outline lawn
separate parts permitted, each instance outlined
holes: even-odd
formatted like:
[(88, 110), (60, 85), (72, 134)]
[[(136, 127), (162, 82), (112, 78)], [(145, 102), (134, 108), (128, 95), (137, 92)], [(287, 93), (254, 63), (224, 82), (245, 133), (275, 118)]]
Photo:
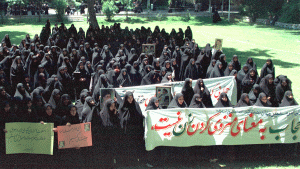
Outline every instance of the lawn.
[[(132, 17), (130, 22), (124, 22), (124, 17), (115, 17), (113, 22), (108, 22), (103, 19), (105, 18), (98, 18), (99, 25), (111, 25), (115, 22), (120, 22), (122, 28), (128, 27), (134, 29), (142, 26), (149, 27), (153, 30), (157, 24), (161, 29), (165, 28), (168, 33), (173, 28), (177, 29), (182, 27), (184, 31), (189, 24), (193, 32), (193, 37), (199, 45), (200, 47), (204, 47), (207, 43), (213, 44), (215, 38), (220, 38), (224, 40), (223, 45), (223, 51), (227, 56), (227, 62), (229, 62), (234, 54), (238, 55), (242, 65), (246, 62), (247, 58), (251, 56), (257, 64), (259, 74), (261, 68), (267, 59), (271, 58), (276, 68), (276, 76), (282, 74), (287, 76), (293, 81), (292, 88), (296, 99), (300, 104), (300, 88), (299, 84), (300, 80), (297, 75), (300, 70), (300, 63), (299, 56), (300, 52), (298, 47), (300, 44), (300, 30), (290, 30), (278, 28), (240, 22), (237, 20), (233, 23), (229, 23), (225, 20), (217, 24), (213, 24), (210, 18), (198, 17), (193, 17), (188, 22), (186, 18), (178, 17), (161, 18), (161, 21), (154, 18), (150, 21), (145, 18)], [(9, 25), (0, 25), (0, 38), (4, 37), (5, 34), (9, 34), (13, 44), (20, 44), (21, 39), (23, 39), (28, 32), (32, 38), (35, 34), (39, 34), (45, 23), (45, 19), (40, 23), (36, 22), (36, 19), (28, 20), (29, 19), (21, 21), (25, 23), (16, 24), (17, 21), (9, 21)], [(86, 22), (73, 22), (78, 31), (80, 26), (86, 31), (88, 26)], [(73, 23), (67, 22), (65, 26), (69, 27)], [(51, 20), (51, 26), (53, 26), (55, 22)]]

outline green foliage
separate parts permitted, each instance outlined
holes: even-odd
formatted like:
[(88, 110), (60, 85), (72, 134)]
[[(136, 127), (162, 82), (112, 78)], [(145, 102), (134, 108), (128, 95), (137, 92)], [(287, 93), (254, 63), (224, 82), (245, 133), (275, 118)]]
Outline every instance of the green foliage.
[(280, 22), (289, 23), (299, 24), (300, 22), (300, 0), (293, 0), (288, 3), (285, 3), (282, 10), (282, 15), (279, 20)]
[(260, 17), (264, 16), (268, 14), (268, 8), (269, 2), (265, 0), (245, 0), (241, 6), (240, 10), (240, 14), (246, 16), (250, 17), (251, 22), (255, 22), (258, 17)]
[(56, 11), (56, 15), (59, 22), (62, 22), (64, 18), (65, 10), (67, 6), (67, 2), (64, 0), (53, 0), (52, 3), (52, 7), (54, 7)]
[(183, 17), (182, 15), (181, 20), (187, 22), (191, 20), (191, 15), (188, 9), (187, 12), (183, 14)]
[(111, 20), (118, 10), (118, 8), (115, 4), (114, 0), (108, 0), (104, 2), (102, 6), (102, 10), (105, 15), (106, 15), (106, 19), (109, 21), (111, 21)]
[(245, 0), (240, 2), (240, 13), (241, 15), (250, 17), (251, 22), (255, 22), (257, 18), (262, 17), (275, 16), (275, 15), (279, 16), (283, 5), (285, 0)]

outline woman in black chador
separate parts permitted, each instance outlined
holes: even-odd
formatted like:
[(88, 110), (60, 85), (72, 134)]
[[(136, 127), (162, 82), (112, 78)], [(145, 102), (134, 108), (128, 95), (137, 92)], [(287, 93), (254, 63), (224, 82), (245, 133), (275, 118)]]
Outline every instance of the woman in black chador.
[(241, 64), (239, 60), (237, 55), (233, 55), (233, 57), (230, 63), (233, 65), (233, 69), (237, 70), (237, 71), (241, 70)]
[(215, 108), (229, 107), (233, 107), (226, 93), (224, 92), (223, 91), (219, 97), (219, 99), (215, 106)]
[(192, 79), (188, 78), (186, 78), (181, 92), (182, 93), (184, 97), (184, 101), (186, 102), (187, 106), (189, 106), (191, 102), (192, 98), (194, 95), (194, 91), (192, 87)]
[[(143, 150), (144, 143), (143, 136), (144, 132), (143, 121), (144, 116), (143, 118), (142, 112), (139, 105), (135, 100), (132, 92), (126, 92), (124, 98), (119, 107), (118, 114), (119, 114), (120, 124), (122, 129), (124, 133), (122, 136), (124, 141), (123, 142), (122, 150), (124, 150), (128, 156), (135, 158), (139, 158), (136, 156), (138, 155), (137, 151), (139, 151)], [(132, 147), (129, 150), (128, 147)]]
[(11, 46), (11, 42), (8, 34), (6, 34), (2, 40), (1, 42), (2, 46), (5, 42), (6, 46), (6, 47), (11, 48), (12, 44)]
[(254, 106), (267, 107), (272, 107), (272, 106), (271, 102), (267, 99), (267, 95), (266, 94), (262, 92), (263, 93), (260, 93), (255, 104), (254, 105)]
[(79, 124), (80, 122), (79, 117), (76, 106), (72, 104), (71, 104), (68, 106), (68, 110), (66, 115), (62, 118), (63, 122), (62, 125), (65, 125), (69, 123), (70, 124)]
[(141, 85), (148, 85), (155, 84), (157, 81), (158, 76), (157, 73), (153, 72), (155, 71), (151, 71), (145, 76), (144, 77), (141, 82)]
[(157, 97), (152, 97), (149, 102), (146, 108), (146, 112), (148, 110), (154, 110), (161, 109), (163, 108), (159, 105), (159, 101)]
[(191, 101), (189, 108), (205, 108), (205, 106), (203, 102), (203, 98), (199, 95), (201, 94), (194, 94), (194, 95)]
[(252, 69), (253, 69), (257, 71), (257, 67), (255, 62), (254, 62), (252, 57), (249, 57), (246, 62), (247, 67), (248, 65), (249, 70)]
[(235, 107), (241, 107), (252, 106), (253, 105), (250, 101), (249, 97), (247, 93), (243, 93), (241, 96), (240, 100), (238, 102)]
[(280, 105), (279, 106), (279, 107), (283, 107), (290, 106), (298, 105), (298, 104), (294, 98), (292, 92), (293, 91), (286, 91), (284, 95), (283, 99)]
[(43, 116), (38, 119), (42, 122), (54, 123), (54, 125), (55, 127), (61, 125), (62, 121), (62, 119), (58, 116), (55, 114), (54, 109), (53, 110), (51, 104), (45, 104), (44, 107), (44, 112)]
[(68, 94), (63, 94), (61, 97), (61, 99), (57, 106), (56, 110), (56, 114), (61, 117), (63, 117), (67, 114), (69, 109), (68, 106), (72, 104), (70, 97)]
[(195, 63), (195, 60), (194, 59), (190, 59), (190, 61), (185, 70), (184, 76), (185, 78), (189, 78), (194, 79), (194, 80), (199, 78), (199, 72)]
[(251, 103), (254, 104), (256, 103), (258, 97), (261, 92), (260, 86), (257, 84), (255, 84), (252, 88), (252, 89), (249, 93), (248, 95)]
[(48, 103), (50, 104), (52, 109), (56, 109), (58, 105), (61, 98), (61, 93), (59, 89), (54, 89), (52, 92), (51, 96)]
[(202, 96), (202, 101), (207, 108), (213, 107), (212, 101), (210, 95), (210, 93), (208, 89), (205, 85), (203, 81), (203, 79), (198, 79), (194, 88), (194, 93), (196, 94), (200, 94), (198, 95)]
[(284, 97), (285, 92), (287, 91), (291, 91), (290, 84), (289, 85), (290, 81), (285, 77), (281, 77), (283, 78), (279, 80), (281, 81), (277, 84), (275, 92), (276, 92), (276, 98), (279, 104), (281, 103), (281, 102)]
[(184, 97), (182, 93), (177, 93), (173, 99), (170, 103), (168, 107), (168, 109), (175, 108), (183, 108), (188, 107), (185, 101), (184, 102)]
[(25, 89), (22, 83), (18, 83), (17, 86), (15, 94), (14, 93), (14, 98), (18, 97), (20, 100), (24, 100), (26, 98), (31, 98), (31, 97), (27, 91)]
[(92, 122), (93, 119), (96, 119), (92, 117), (96, 115), (95, 103), (94, 99), (90, 96), (89, 96), (87, 97), (86, 97), (82, 112), (79, 112), (79, 117), (81, 122), (84, 123), (88, 122)]
[(261, 80), (260, 84), (261, 92), (265, 93), (266, 94), (268, 99), (271, 103), (273, 107), (278, 107), (278, 102), (276, 98), (275, 87), (273, 79), (273, 76), (270, 74), (267, 75)]
[(16, 86), (16, 84), (21, 83), (24, 75), (24, 68), (23, 70), (24, 65), (22, 60), (20, 56), (17, 56), (14, 60), (11, 66), (10, 71), (11, 85), (12, 83), (14, 89)]
[(129, 74), (128, 74), (126, 69), (124, 69), (126, 68), (122, 69), (120, 74), (119, 75), (117, 79), (117, 81), (120, 87), (128, 87), (132, 85), (132, 84)]
[(260, 77), (263, 78), (269, 74), (271, 74), (274, 78), (275, 76), (275, 68), (271, 59), (267, 59), (266, 63), (264, 64), (261, 70), (261, 72)]
[(221, 62), (219, 61), (217, 61), (212, 71), (211, 72), (210, 77), (209, 75), (210, 78), (223, 77), (224, 76), (224, 72), (222, 68), (223, 68), (223, 66)]
[(251, 90), (254, 84), (259, 84), (261, 79), (260, 78), (257, 73), (255, 69), (250, 69), (246, 75), (243, 79), (241, 84), (243, 93), (249, 93)]

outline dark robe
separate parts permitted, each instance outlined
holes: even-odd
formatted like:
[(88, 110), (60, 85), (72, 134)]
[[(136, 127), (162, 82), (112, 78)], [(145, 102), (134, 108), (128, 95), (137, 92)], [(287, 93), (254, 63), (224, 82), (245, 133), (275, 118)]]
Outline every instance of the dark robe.
[(205, 106), (203, 102), (202, 103), (203, 99), (200, 95), (201, 94), (194, 94), (194, 95), (191, 101), (189, 108), (205, 108)]
[(254, 105), (254, 106), (267, 107), (272, 107), (272, 104), (268, 99), (267, 102), (265, 103), (260, 100), (264, 97), (268, 97), (267, 96), (266, 94), (262, 92), (263, 93), (260, 93), (255, 104)]
[(266, 62), (261, 69), (261, 72), (260, 77), (262, 78), (268, 75), (269, 74), (271, 74), (274, 78), (275, 76), (275, 67), (274, 67), (271, 59), (267, 59), (267, 63), (269, 61), (271, 62), (269, 66)]
[(159, 105), (157, 106), (156, 107), (155, 102), (159, 100), (158, 99), (157, 97), (152, 97), (149, 102), (147, 106), (145, 111), (150, 110), (154, 110), (161, 109), (163, 108)]
[(266, 97), (270, 97), (270, 100), (269, 100), (272, 104), (273, 107), (278, 107), (278, 102), (276, 98), (275, 87), (273, 80), (271, 84), (269, 83), (269, 79), (273, 79), (273, 76), (270, 74), (269, 74), (263, 78), (260, 83), (260, 87), (262, 92), (263, 92), (268, 96)]
[(250, 91), (248, 95), (251, 103), (254, 104), (256, 103), (258, 97), (261, 92), (260, 86), (258, 84), (254, 84), (251, 91)]
[(290, 95), (294, 95), (292, 93), (292, 91), (286, 91), (284, 95), (283, 99), (280, 105), (278, 106), (280, 107), (284, 107), (298, 105), (297, 101), (293, 98), (289, 98)]
[[(226, 93), (222, 92), (219, 97), (218, 100), (218, 101), (215, 106), (215, 108), (229, 107), (233, 107)], [(227, 97), (227, 101), (225, 103), (225, 100), (224, 102), (222, 98), (226, 97)]]
[[(199, 94), (202, 98), (202, 101), (207, 108), (213, 107), (213, 106), (209, 90), (208, 89), (205, 85), (202, 79), (201, 79), (197, 80), (197, 81), (194, 88), (194, 92), (195, 94)], [(202, 89), (203, 87), (203, 91)]]
[(194, 91), (192, 87), (191, 88), (191, 83), (192, 83), (190, 78), (189, 78), (185, 79), (185, 80), (181, 93), (182, 93), (184, 97), (184, 101), (186, 102), (187, 106), (189, 106), (191, 102), (192, 98), (194, 95)]
[(247, 97), (249, 98), (248, 94), (247, 93), (243, 93), (241, 96), (240, 100), (238, 102), (235, 107), (243, 107), (252, 106), (253, 105), (250, 100), (250, 98), (248, 103), (245, 101), (246, 96)]
[(168, 109), (175, 108), (183, 108), (188, 107), (185, 101), (180, 105), (178, 101), (178, 99), (182, 96), (183, 98), (183, 94), (181, 93), (177, 93), (173, 99), (170, 103), (168, 107)]

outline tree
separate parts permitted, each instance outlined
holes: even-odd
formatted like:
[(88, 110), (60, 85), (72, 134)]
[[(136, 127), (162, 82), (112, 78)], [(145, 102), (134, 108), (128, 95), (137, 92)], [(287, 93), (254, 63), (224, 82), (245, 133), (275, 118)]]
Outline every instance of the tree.
[(65, 0), (53, 0), (52, 3), (52, 4), (56, 11), (56, 15), (59, 22), (63, 22), (63, 18), (65, 14), (65, 10), (67, 6), (67, 4)]
[(120, 0), (121, 4), (124, 5), (124, 9), (126, 10), (126, 20), (128, 20), (128, 10), (132, 10), (134, 7), (133, 0)]
[(255, 22), (257, 18), (266, 15), (268, 12), (268, 8), (269, 2), (266, 0), (244, 0), (244, 1), (241, 6), (241, 12), (240, 10), (241, 15), (247, 16), (249, 17), (251, 22)]
[(94, 28), (99, 26), (97, 21), (95, 9), (94, 8), (95, 0), (87, 0), (88, 8), (89, 18), (89, 22), (91, 26), (92, 24), (93, 29)]
[(113, 3), (115, 3), (114, 0), (108, 0), (104, 2), (102, 8), (103, 13), (106, 15), (108, 21), (111, 21), (112, 18), (118, 10), (118, 7)]

